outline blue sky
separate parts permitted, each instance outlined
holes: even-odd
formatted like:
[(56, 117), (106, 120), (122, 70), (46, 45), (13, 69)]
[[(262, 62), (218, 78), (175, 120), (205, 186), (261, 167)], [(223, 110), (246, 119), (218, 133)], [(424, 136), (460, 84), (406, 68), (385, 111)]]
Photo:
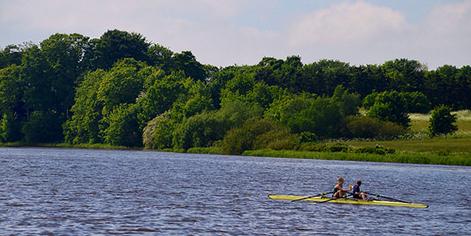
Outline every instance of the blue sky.
[(398, 58), (417, 59), (432, 68), (445, 64), (450, 64), (459, 66), (471, 64), (471, 4), (471, 0), (317, 0), (138, 0), (83, 0), (79, 1), (61, 0), (43, 0), (39, 1), (25, 0), (0, 0), (0, 47), (30, 41), (37, 43), (54, 33), (78, 33), (92, 37), (98, 37), (109, 29), (119, 29), (141, 33), (150, 41), (164, 45), (175, 51), (191, 50), (201, 62), (222, 66), (237, 64), (255, 64), (264, 56), (284, 58), (290, 55), (300, 55), (306, 64), (321, 59), (336, 59), (355, 64), (380, 64), (387, 60)]

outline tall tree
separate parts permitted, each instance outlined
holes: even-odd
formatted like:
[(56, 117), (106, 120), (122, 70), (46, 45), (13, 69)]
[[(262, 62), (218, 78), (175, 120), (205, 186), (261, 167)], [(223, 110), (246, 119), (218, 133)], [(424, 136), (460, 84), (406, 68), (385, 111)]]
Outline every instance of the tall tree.
[(18, 141), (22, 139), (21, 131), (21, 122), (27, 117), (24, 109), (24, 104), (22, 99), (23, 95), (23, 84), (20, 79), (20, 67), (15, 65), (11, 65), (0, 70), (0, 137), (0, 141), (9, 142)]
[(409, 92), (418, 91), (423, 91), (424, 77), (427, 69), (424, 65), (419, 62), (415, 60), (401, 59), (395, 59), (397, 60), (389, 61), (385, 62), (381, 67), (389, 85), (387, 89), (392, 90)]
[(142, 35), (140, 34), (117, 30), (109, 30), (102, 35), (98, 40), (93, 41), (95, 44), (95, 55), (96, 65), (100, 68), (108, 69), (112, 67), (114, 63), (123, 58), (132, 58), (139, 61), (148, 61), (148, 50), (150, 45)]
[(15, 45), (9, 45), (4, 48), (0, 50), (0, 68), (6, 67), (10, 65), (19, 65), (21, 64), (22, 50), (21, 46)]
[(205, 69), (203, 65), (197, 61), (194, 55), (189, 51), (182, 51), (184, 52), (174, 54), (173, 57), (173, 62), (175, 63), (176, 69), (180, 70), (184, 72), (186, 76), (188, 76), (196, 80), (202, 81), (206, 80), (207, 77)]

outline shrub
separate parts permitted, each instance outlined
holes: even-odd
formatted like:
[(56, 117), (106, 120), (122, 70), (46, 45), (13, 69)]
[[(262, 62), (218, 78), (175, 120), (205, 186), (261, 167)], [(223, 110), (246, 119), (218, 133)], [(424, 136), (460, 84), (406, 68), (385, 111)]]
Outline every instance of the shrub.
[(395, 138), (400, 136), (406, 133), (406, 129), (402, 126), (398, 124), (392, 122), (386, 121), (382, 121), (378, 119), (372, 117), (362, 116), (356, 116), (354, 117), (348, 117), (346, 126), (348, 131), (353, 138), (367, 138), (365, 139), (374, 138), (381, 138), (385, 139), (390, 138)]
[(304, 151), (319, 152), (348, 152), (354, 149), (350, 145), (343, 143), (335, 142), (337, 143), (308, 143), (302, 144), (300, 148), (299, 149)]
[(175, 126), (173, 121), (169, 112), (167, 112), (160, 115), (149, 121), (147, 125), (144, 129), (143, 135), (143, 139), (144, 147), (150, 149), (154, 149), (163, 150), (167, 148), (172, 148), (173, 133)]
[(347, 152), (352, 148), (348, 145), (343, 143), (333, 143), (335, 144), (327, 145), (326, 147), (326, 151), (333, 152)]
[(216, 112), (203, 112), (187, 119), (178, 127), (174, 135), (175, 139), (174, 142), (176, 147), (186, 149), (193, 147), (207, 147), (211, 146), (214, 142), (223, 138), (229, 126), (228, 125), (226, 120), (222, 119), (216, 115)]
[(357, 153), (363, 153), (378, 154), (382, 155), (389, 154), (394, 154), (395, 152), (395, 150), (390, 148), (386, 148), (382, 146), (378, 145), (374, 147), (365, 147), (359, 148), (354, 151)]
[(255, 149), (267, 149), (265, 148), (276, 150), (291, 150), (296, 148), (299, 142), (299, 138), (294, 135), (289, 133), (288, 129), (284, 128), (284, 129), (271, 130), (256, 137), (253, 147)]
[(385, 122), (382, 122), (382, 125), (378, 131), (378, 133), (377, 138), (386, 139), (397, 138), (405, 134), (406, 134), (407, 130), (405, 127), (396, 123), (391, 122), (387, 121), (383, 121)]
[(318, 138), (316, 134), (312, 132), (306, 131), (305, 132), (301, 132), (299, 135), (300, 139), (300, 141), (304, 143), (311, 142), (318, 140)]
[(223, 139), (222, 146), (224, 153), (229, 154), (240, 154), (246, 150), (257, 148), (290, 149), (295, 147), (299, 141), (298, 141), (297, 137), (289, 133), (288, 129), (268, 119), (251, 119), (244, 123), (242, 127), (230, 130)]

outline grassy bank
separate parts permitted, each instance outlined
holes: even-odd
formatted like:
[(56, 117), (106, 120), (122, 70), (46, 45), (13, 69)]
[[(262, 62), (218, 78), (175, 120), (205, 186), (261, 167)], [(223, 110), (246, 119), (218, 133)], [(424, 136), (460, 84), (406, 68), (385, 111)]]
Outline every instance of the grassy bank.
[(263, 156), (270, 157), (293, 158), (315, 159), (330, 160), (364, 161), (381, 162), (407, 163), (422, 164), (456, 165), (471, 166), (471, 154), (467, 153), (460, 154), (458, 153), (443, 155), (436, 153), (400, 153), (381, 155), (377, 154), (361, 153), (328, 152), (315, 152), (303, 151), (281, 150), (250, 150), (243, 153), (246, 156)]

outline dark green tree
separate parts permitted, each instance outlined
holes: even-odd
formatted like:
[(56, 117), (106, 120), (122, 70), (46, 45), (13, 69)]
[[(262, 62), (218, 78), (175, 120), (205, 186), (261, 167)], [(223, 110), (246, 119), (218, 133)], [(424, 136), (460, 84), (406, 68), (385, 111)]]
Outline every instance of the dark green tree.
[(67, 121), (64, 125), (64, 131), (65, 141), (68, 143), (101, 143), (103, 140), (99, 127), (100, 121), (103, 117), (102, 112), (103, 106), (103, 102), (98, 100), (98, 89), (104, 77), (106, 76), (107, 72), (100, 70), (95, 70), (97, 71), (87, 73), (84, 77), (83, 81), (78, 86), (75, 96), (75, 104), (72, 106), (71, 111), (73, 115)]
[(137, 108), (133, 105), (125, 104), (121, 104), (113, 109), (111, 113), (105, 117), (105, 122), (107, 123), (107, 127), (103, 131), (104, 142), (111, 145), (133, 147), (142, 146), (142, 131), (139, 127), (137, 116)]
[(20, 79), (20, 67), (15, 65), (11, 65), (0, 70), (0, 119), (1, 123), (0, 128), (0, 141), (7, 142), (19, 141), (22, 139), (21, 128), (21, 122), (26, 119), (26, 114), (24, 108), (24, 104), (22, 100), (23, 92), (23, 84)]
[(381, 67), (388, 83), (388, 90), (394, 90), (404, 92), (423, 91), (425, 73), (427, 69), (424, 65), (419, 62), (415, 60), (401, 59), (395, 59), (397, 60), (389, 61), (385, 62)]
[(176, 69), (180, 70), (184, 72), (186, 76), (193, 78), (195, 80), (204, 81), (207, 77), (206, 73), (205, 68), (202, 64), (198, 62), (193, 54), (189, 51), (182, 51), (184, 52), (174, 54), (173, 57), (173, 61), (175, 64)]
[(150, 44), (146, 40), (141, 34), (117, 30), (110, 30), (106, 32), (97, 40), (93, 40), (94, 48), (93, 57), (95, 68), (109, 69), (119, 60), (123, 58), (132, 58), (138, 61), (149, 61), (148, 52)]
[(22, 54), (22, 50), (21, 46), (17, 45), (8, 45), (4, 48), (0, 50), (0, 68), (3, 68), (12, 65), (20, 65), (21, 63)]
[(451, 110), (448, 106), (444, 105), (441, 105), (433, 109), (430, 120), (429, 121), (429, 125), (428, 129), (431, 136), (444, 135), (457, 131), (458, 129), (455, 123), (457, 119), (455, 115), (451, 114)]
[(302, 76), (297, 79), (301, 80), (303, 91), (314, 93), (320, 95), (324, 95), (331, 96), (338, 85), (342, 85), (347, 88), (349, 88), (349, 84), (352, 79), (353, 74), (351, 68), (348, 63), (338, 61), (330, 60), (323, 60), (310, 64), (308, 64), (303, 67)]
[(407, 101), (401, 96), (399, 92), (395, 91), (390, 92), (383, 92), (376, 95), (374, 104), (369, 108), (368, 112), (368, 116), (377, 118), (384, 121), (388, 121), (396, 123), (408, 128), (410, 120), (408, 116), (407, 109)]

